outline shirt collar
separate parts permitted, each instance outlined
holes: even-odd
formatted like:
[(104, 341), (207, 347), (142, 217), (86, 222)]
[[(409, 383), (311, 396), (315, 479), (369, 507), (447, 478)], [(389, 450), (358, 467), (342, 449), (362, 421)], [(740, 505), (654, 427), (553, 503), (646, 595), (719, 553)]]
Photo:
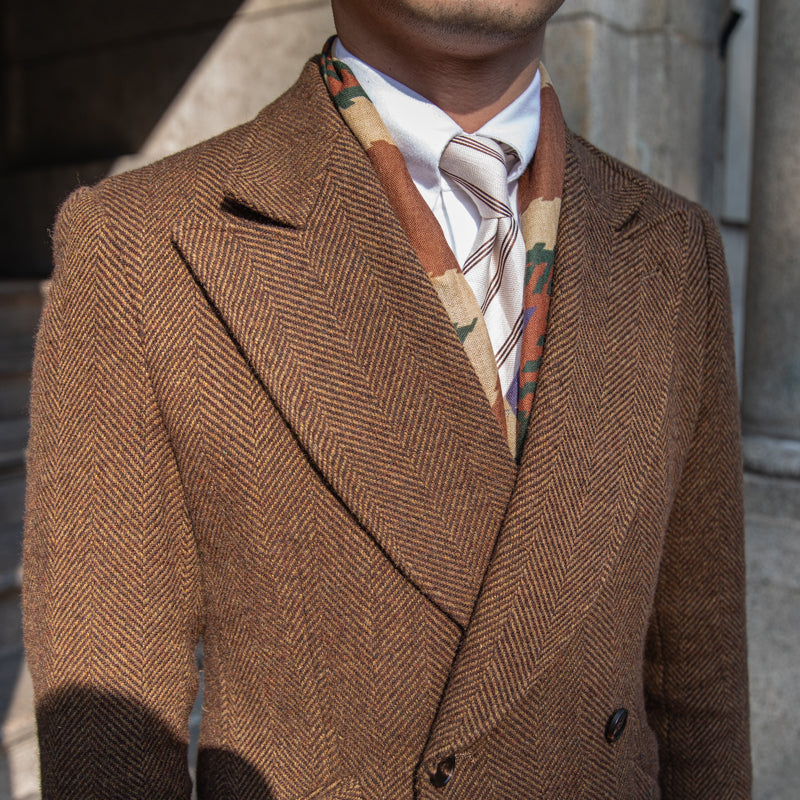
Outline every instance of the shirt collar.
[[(333, 56), (348, 65), (372, 102), (402, 154), (412, 179), (431, 205), (442, 189), (439, 161), (444, 149), (452, 137), (463, 132), (459, 125), (443, 111), (427, 99), (351, 54), (337, 37), (333, 46)], [(511, 147), (518, 159), (508, 174), (510, 183), (517, 181), (533, 157), (539, 136), (541, 79), (538, 70), (533, 80), (522, 94), (479, 129), (476, 134), (494, 139)]]

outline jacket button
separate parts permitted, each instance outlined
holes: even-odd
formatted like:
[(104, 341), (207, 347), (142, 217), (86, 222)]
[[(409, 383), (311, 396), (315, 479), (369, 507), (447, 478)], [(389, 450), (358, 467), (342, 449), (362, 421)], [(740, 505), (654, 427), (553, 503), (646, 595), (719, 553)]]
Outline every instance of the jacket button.
[(438, 788), (442, 788), (446, 786), (452, 778), (455, 768), (455, 755), (451, 754), (439, 762), (436, 766), (435, 770), (430, 773), (430, 780), (434, 787)]
[(626, 725), (628, 716), (628, 712), (625, 708), (621, 708), (614, 711), (607, 721), (605, 728), (605, 738), (610, 744), (615, 742), (621, 737)]

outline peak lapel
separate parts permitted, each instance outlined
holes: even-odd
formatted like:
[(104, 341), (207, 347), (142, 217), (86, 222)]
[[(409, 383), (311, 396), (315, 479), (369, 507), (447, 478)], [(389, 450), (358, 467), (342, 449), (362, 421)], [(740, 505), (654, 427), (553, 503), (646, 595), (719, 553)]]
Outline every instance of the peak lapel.
[(462, 750), (494, 726), (516, 705), (543, 665), (549, 662), (579, 629), (607, 575), (633, 515), (641, 483), (662, 430), (673, 343), (677, 293), (645, 263), (651, 256), (634, 231), (623, 231), (649, 190), (634, 180), (603, 175), (595, 156), (587, 161), (583, 146), (568, 138), (564, 199), (558, 236), (554, 288), (541, 378), (514, 494), (476, 608), (448, 683), (424, 758), (434, 764), (449, 753)]
[(176, 232), (176, 242), (198, 282), (320, 473), (395, 566), (450, 618), (463, 628), (469, 618), (512, 490), (516, 470), (479, 383), (444, 310), (390, 208), (367, 157), (337, 115), (313, 66), (292, 92), (255, 123), (252, 141), (227, 187), (226, 210), (211, 217), (184, 222)]

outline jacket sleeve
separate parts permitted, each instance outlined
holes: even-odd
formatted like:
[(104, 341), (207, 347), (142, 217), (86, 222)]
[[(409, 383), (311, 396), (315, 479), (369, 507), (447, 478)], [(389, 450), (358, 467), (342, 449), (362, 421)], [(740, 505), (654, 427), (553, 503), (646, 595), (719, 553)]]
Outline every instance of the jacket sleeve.
[(55, 271), (37, 339), (32, 388), (24, 565), (23, 607), (27, 656), (34, 683), (44, 798), (190, 798), (191, 788), (186, 761), (188, 716), (198, 689), (195, 650), (200, 631), (197, 557), (173, 452), (150, 384), (140, 331), (136, 269), (125, 264), (137, 258), (131, 220), (119, 218), (119, 243), (98, 199), (102, 189), (77, 191), (61, 210), (54, 236)]
[(703, 234), (696, 237), (700, 263), (707, 278), (705, 330), (698, 333), (705, 338), (700, 400), (694, 431), (669, 522), (645, 660), (645, 682), (649, 721), (659, 740), (661, 789), (664, 800), (744, 799), (750, 797), (750, 761), (746, 643), (744, 541), (740, 423), (732, 340), (732, 327), (727, 273), (720, 240), (713, 221), (703, 212)]

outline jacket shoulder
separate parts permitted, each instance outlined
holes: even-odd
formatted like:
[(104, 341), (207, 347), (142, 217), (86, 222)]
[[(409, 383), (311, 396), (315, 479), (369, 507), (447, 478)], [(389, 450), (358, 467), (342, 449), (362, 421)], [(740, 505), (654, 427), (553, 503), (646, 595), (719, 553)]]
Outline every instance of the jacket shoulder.
[(720, 309), (729, 305), (728, 277), (723, 246), (716, 221), (705, 208), (596, 147), (574, 133), (568, 133), (568, 159), (584, 184), (595, 212), (612, 225), (618, 242), (631, 259), (641, 259), (652, 273), (658, 272), (685, 287), (683, 297), (690, 298), (697, 314), (705, 315), (708, 303), (720, 304)]
[(711, 219), (707, 211), (700, 205), (662, 184), (640, 171), (597, 147), (576, 133), (568, 131), (568, 145), (590, 187), (606, 201), (612, 204), (621, 204), (634, 192), (637, 196), (638, 204), (636, 220), (643, 221), (655, 220), (671, 214), (686, 215), (704, 223)]

